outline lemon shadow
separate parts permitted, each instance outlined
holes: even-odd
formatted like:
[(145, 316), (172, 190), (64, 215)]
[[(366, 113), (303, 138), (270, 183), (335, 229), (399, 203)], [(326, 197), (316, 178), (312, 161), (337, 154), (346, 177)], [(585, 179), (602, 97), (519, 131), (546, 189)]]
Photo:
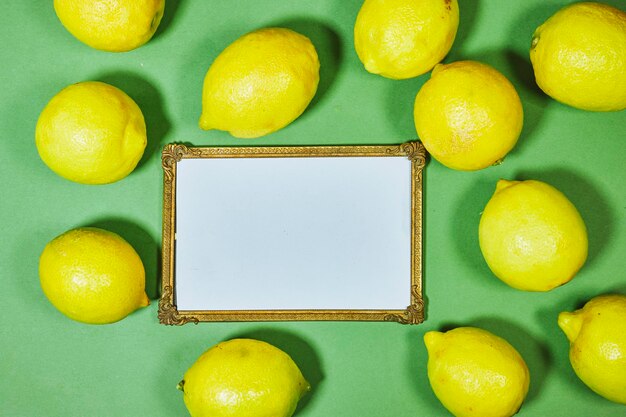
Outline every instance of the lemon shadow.
[(509, 30), (509, 34), (508, 38), (510, 42), (505, 50), (505, 58), (511, 66), (511, 72), (514, 77), (519, 83), (520, 88), (530, 96), (522, 98), (524, 99), (549, 101), (550, 97), (545, 94), (535, 82), (534, 70), (530, 61), (530, 49), (533, 35), (537, 27), (539, 26), (559, 8), (559, 6), (543, 4), (542, 5), (533, 7), (523, 13), (514, 21)]
[(524, 58), (529, 59), (529, 53), (533, 35), (536, 29), (558, 10), (565, 5), (572, 2), (561, 1), (564, 4), (535, 4), (531, 6), (517, 17), (513, 22), (509, 30), (509, 34), (508, 38), (510, 47), (524, 56)]
[(182, 4), (185, 3), (185, 0), (166, 0), (165, 4), (164, 13), (159, 25), (152, 38), (152, 40), (163, 36), (165, 32), (167, 32), (175, 19), (175, 16), (180, 12), (179, 10)]
[(602, 191), (589, 179), (584, 177), (577, 173), (565, 168), (556, 167), (539, 170), (520, 171), (515, 178), (522, 180), (533, 179), (545, 182), (555, 187), (564, 194), (571, 201), (581, 214), (587, 228), (589, 245), (588, 257), (583, 269), (592, 265), (601, 254), (610, 244), (615, 234), (616, 213), (608, 203)]
[(410, 328), (406, 335), (406, 341), (407, 347), (405, 372), (407, 380), (411, 381), (411, 388), (415, 395), (427, 404), (427, 409), (433, 410), (438, 409), (445, 410), (432, 390), (428, 376), (427, 366), (428, 362), (428, 353), (423, 341), (423, 337), (426, 331)]
[(489, 268), (483, 256), (479, 243), (479, 226), (481, 215), (485, 207), (495, 190), (496, 181), (483, 179), (473, 182), (471, 186), (465, 190), (457, 201), (454, 217), (450, 223), (448, 234), (453, 242), (460, 259), (470, 268), (474, 271), (477, 276), (485, 277), (485, 282), (495, 286), (502, 287), (504, 284), (496, 278)]
[(289, 354), (311, 386), (310, 392), (306, 393), (299, 402), (294, 415), (296, 415), (308, 406), (315, 398), (321, 384), (324, 378), (323, 369), (318, 355), (310, 342), (297, 335), (283, 330), (279, 330), (268, 328), (261, 328), (244, 332), (231, 337), (234, 338), (246, 338), (258, 340), (266, 342), (280, 349)]
[(395, 132), (402, 141), (418, 138), (415, 128), (413, 113), (415, 98), (418, 92), (430, 77), (430, 72), (419, 77), (403, 80), (389, 80), (385, 106), (387, 116), (392, 125)]
[(161, 147), (171, 127), (165, 108), (161, 94), (154, 85), (138, 75), (127, 71), (120, 71), (104, 74), (95, 78), (96, 80), (110, 84), (120, 89), (130, 96), (137, 104), (141, 110), (145, 120), (147, 133), (147, 143), (144, 153), (135, 170), (140, 170), (152, 157)]
[(86, 226), (104, 229), (115, 233), (119, 235), (123, 238), (133, 247), (140, 257), (143, 263), (145, 271), (146, 287), (145, 289), (148, 296), (152, 301), (159, 297), (159, 291), (158, 286), (161, 269), (160, 264), (160, 246), (150, 233), (137, 224), (122, 218), (113, 217), (100, 219), (90, 222)]
[(462, 54), (464, 44), (470, 37), (475, 27), (480, 8), (480, 0), (459, 0), (459, 24), (454, 42), (447, 58), (443, 58), (447, 62), (452, 62), (458, 60), (459, 54)]
[[(511, 66), (513, 75), (518, 83), (516, 84), (524, 105), (525, 115), (525, 125), (527, 122), (527, 118), (532, 125), (537, 116), (536, 112), (532, 112), (527, 116), (527, 108), (526, 103), (530, 103), (542, 107), (539, 111), (540, 112), (553, 100), (541, 90), (535, 81), (534, 70), (530, 61), (530, 51), (532, 40), (535, 30), (557, 11), (568, 3), (563, 2), (563, 5), (548, 4), (535, 5), (524, 12), (514, 21), (509, 30), (508, 38), (510, 41), (508, 47), (505, 51), (506, 58)], [(524, 130), (522, 135), (526, 136)]]
[[(523, 13), (514, 21), (509, 30), (508, 38), (510, 42), (505, 52), (505, 58), (508, 60), (512, 70), (512, 75), (517, 82), (516, 86), (524, 104), (529, 103), (540, 107), (539, 112), (543, 111), (551, 99), (539, 87), (536, 83), (534, 74), (534, 70), (530, 61), (530, 49), (533, 35), (536, 29), (562, 6), (556, 5), (542, 4), (533, 6)], [(536, 124), (532, 121), (538, 117), (534, 111), (527, 115), (527, 107), (525, 104), (525, 123)], [(523, 132), (524, 137), (529, 132)]]
[(327, 24), (318, 20), (299, 18), (288, 18), (273, 23), (268, 26), (287, 28), (308, 37), (314, 45), (317, 52), (320, 63), (320, 79), (316, 93), (305, 111), (299, 118), (305, 117), (315, 109), (319, 103), (323, 101), (328, 94), (336, 79), (343, 60), (343, 48), (340, 37), (337, 31)]

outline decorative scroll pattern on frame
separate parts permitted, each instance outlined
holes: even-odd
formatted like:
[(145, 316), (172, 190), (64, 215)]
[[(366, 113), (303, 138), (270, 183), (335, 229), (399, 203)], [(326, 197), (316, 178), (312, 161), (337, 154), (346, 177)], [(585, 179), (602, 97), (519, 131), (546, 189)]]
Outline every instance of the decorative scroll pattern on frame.
[(199, 320), (195, 317), (186, 315), (184, 316), (179, 313), (176, 307), (173, 303), (174, 296), (172, 286), (165, 286), (161, 297), (159, 301), (158, 318), (160, 323), (168, 325), (182, 325), (191, 322), (198, 324)]
[(421, 286), (413, 285), (411, 293), (412, 302), (402, 314), (389, 314), (384, 317), (384, 321), (391, 321), (403, 324), (418, 324), (424, 321), (424, 304), (421, 295)]

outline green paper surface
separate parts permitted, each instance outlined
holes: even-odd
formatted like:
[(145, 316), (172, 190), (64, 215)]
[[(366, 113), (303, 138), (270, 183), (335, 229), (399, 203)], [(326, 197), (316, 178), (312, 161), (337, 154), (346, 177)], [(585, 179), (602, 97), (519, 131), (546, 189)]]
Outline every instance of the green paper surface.
[[(626, 250), (626, 112), (596, 113), (569, 108), (547, 97), (536, 86), (527, 54), (534, 29), (568, 1), (554, 0), (503, 1), (495, 0), (460, 0), (461, 22), (457, 38), (445, 62), (469, 58), (489, 63), (505, 74), (517, 88), (525, 110), (525, 126), (518, 144), (501, 165), (476, 172), (454, 172), (431, 159), (424, 175), (424, 285), (427, 314), (424, 324), (305, 322), (275, 323), (219, 323), (168, 327), (157, 323), (157, 306), (161, 235), (162, 176), (160, 150), (167, 143), (177, 141), (206, 146), (360, 144), (399, 143), (416, 138), (412, 116), (414, 96), (430, 74), (399, 82), (366, 73), (353, 48), (353, 26), (361, 1), (334, 0), (296, 1), (233, 1), (167, 0), (164, 18), (155, 37), (147, 45), (125, 54), (96, 51), (74, 39), (57, 20), (51, 1), (7, 1), (0, 16), (0, 172), (3, 183), (0, 198), (0, 302), (3, 314), (0, 325), (0, 417), (124, 416), (174, 417), (188, 415), (176, 383), (201, 353), (218, 342), (235, 337), (252, 337), (272, 343), (291, 354), (313, 387), (296, 412), (297, 417), (430, 416), (449, 415), (431, 391), (426, 374), (427, 357), (422, 338), (426, 331), (465, 325), (482, 327), (507, 339), (523, 355), (531, 371), (531, 388), (519, 416), (626, 416), (626, 407), (600, 398), (579, 381), (568, 362), (568, 342), (555, 322), (559, 311), (572, 310), (596, 295), (611, 292), (626, 294), (625, 254)], [(319, 51), (322, 68), (319, 92), (306, 112), (286, 129), (256, 140), (238, 140), (223, 132), (199, 130), (203, 74), (220, 51), (245, 32), (268, 26), (287, 26), (309, 36)], [(477, 236), (478, 218), (499, 179), (542, 179), (563, 191), (580, 210), (590, 232), (589, 261), (571, 283), (547, 293), (526, 293), (510, 288), (492, 276), (480, 253)], [(114, 184), (98, 186), (75, 184), (56, 175), (40, 161), (33, 138), (38, 115), (52, 96), (69, 84), (87, 80), (105, 81), (126, 91), (142, 107), (150, 140), (141, 164), (130, 176)], [(77, 226), (98, 226), (119, 233), (135, 247), (145, 263), (151, 305), (112, 325), (94, 326), (72, 322), (46, 301), (38, 281), (38, 258), (48, 240)], [(624, 10), (623, 0), (605, 1)]]

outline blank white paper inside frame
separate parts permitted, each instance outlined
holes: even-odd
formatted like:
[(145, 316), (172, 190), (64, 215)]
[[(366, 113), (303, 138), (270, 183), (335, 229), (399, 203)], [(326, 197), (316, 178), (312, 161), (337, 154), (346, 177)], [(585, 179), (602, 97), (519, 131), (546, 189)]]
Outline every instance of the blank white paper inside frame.
[(405, 157), (308, 157), (292, 158), (183, 159), (177, 163), (176, 184), (176, 229), (175, 264), (176, 301), (178, 310), (225, 310), (404, 309), (410, 304), (411, 232), (411, 162)]

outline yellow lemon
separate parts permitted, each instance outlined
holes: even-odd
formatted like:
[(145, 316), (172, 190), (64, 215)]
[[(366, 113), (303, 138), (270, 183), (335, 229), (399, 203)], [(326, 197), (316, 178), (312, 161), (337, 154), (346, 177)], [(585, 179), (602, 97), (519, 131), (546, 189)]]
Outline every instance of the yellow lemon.
[(36, 128), (36, 144), (41, 158), (49, 168), (66, 179), (85, 184), (103, 184), (117, 181), (125, 177), (134, 169), (141, 158), (147, 143), (146, 127), (143, 115), (136, 103), (122, 91), (110, 85), (100, 82), (89, 81), (75, 84), (65, 88), (51, 99), (39, 117)]
[(57, 237), (47, 244), (40, 257), (39, 268), (40, 281), (44, 294), (57, 309), (70, 318), (84, 323), (97, 324), (113, 323), (122, 319), (132, 312), (149, 304), (149, 300), (145, 292), (145, 274), (142, 261), (131, 245), (117, 234), (97, 228), (77, 228), (69, 231)]
[(457, 0), (365, 0), (357, 16), (354, 29), (354, 44), (358, 56), (368, 72), (394, 79), (404, 79), (418, 76), (429, 71), (447, 55), (455, 39), (459, 22), (459, 10)]
[(499, 180), (496, 186), (496, 190), (483, 211), (479, 225), (479, 240), (482, 253), (492, 272), (500, 279), (512, 287), (529, 291), (547, 291), (570, 281), (586, 261), (588, 250), (588, 239), (585, 225), (577, 209), (560, 191), (548, 184), (536, 180), (518, 181)]
[(501, 160), (515, 145), (520, 135), (523, 123), (523, 111), (520, 99), (515, 89), (505, 76), (488, 65), (473, 61), (460, 61), (445, 65), (441, 63), (435, 67), (430, 78), (422, 87), (416, 97), (414, 107), (414, 118), (417, 134), (427, 150), (433, 157), (447, 167), (460, 170), (478, 170), (489, 166)]
[(113, 52), (123, 52), (132, 50), (148, 42), (155, 32), (163, 15), (166, 0), (54, 0), (54, 7), (57, 15), (61, 22), (72, 35), (82, 42), (96, 49)]
[(520, 408), (528, 392), (530, 381), (529, 371), (525, 362), (518, 352), (505, 340), (485, 330), (472, 327), (460, 327), (444, 333), (435, 331), (426, 332), (424, 340), (428, 353), (428, 376), (432, 389), (445, 408), (458, 417), (508, 417), (514, 415)]
[(201, 128), (205, 130), (217, 129), (227, 131), (233, 136), (241, 138), (253, 138), (263, 136), (285, 127), (302, 114), (314, 96), (319, 82), (319, 60), (314, 46), (308, 38), (291, 30), (283, 28), (266, 28), (249, 33), (241, 37), (222, 51), (209, 68), (204, 81), (202, 100), (202, 113), (199, 123)]
[(259, 416), (278, 417), (288, 417), (292, 415), (300, 398), (311, 388), (299, 369), (288, 354), (265, 342), (249, 339), (233, 339), (214, 346), (201, 355), (185, 374), (178, 387), (183, 391), (185, 404), (192, 417), (255, 417)]
[(569, 5), (561, 9), (535, 30), (531, 45), (530, 56), (537, 84), (547, 94), (558, 101), (577, 108), (593, 111), (618, 111), (626, 108), (626, 13), (613, 7), (599, 3), (584, 2)]
[(573, 368), (577, 375), (587, 386), (600, 395), (617, 403), (626, 404), (626, 296), (620, 295), (605, 295), (592, 298), (583, 308), (573, 312), (562, 312), (558, 318), (558, 324), (566, 335), (570, 343), (569, 357)]

